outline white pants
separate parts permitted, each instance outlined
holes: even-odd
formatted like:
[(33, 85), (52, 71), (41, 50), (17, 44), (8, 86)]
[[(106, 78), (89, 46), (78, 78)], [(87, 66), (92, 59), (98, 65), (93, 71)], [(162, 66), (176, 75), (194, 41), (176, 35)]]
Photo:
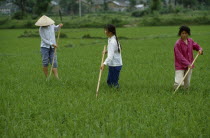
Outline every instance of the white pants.
[[(174, 88), (176, 89), (181, 82), (184, 76), (187, 71), (188, 70), (176, 70), (175, 73), (175, 79)], [(189, 88), (190, 84), (191, 77), (192, 73), (192, 69), (191, 68), (189, 72), (188, 73), (188, 74), (182, 83), (181, 86), (184, 86), (184, 88)]]

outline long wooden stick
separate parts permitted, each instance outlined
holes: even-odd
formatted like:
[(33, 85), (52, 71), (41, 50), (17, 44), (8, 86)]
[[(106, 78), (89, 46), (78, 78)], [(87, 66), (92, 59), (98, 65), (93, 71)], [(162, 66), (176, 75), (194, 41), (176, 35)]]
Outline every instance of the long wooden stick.
[[(186, 77), (191, 69), (190, 67), (185, 74), (182, 80), (178, 86), (175, 90), (173, 94), (177, 93), (176, 92), (179, 88)], [(193, 66), (194, 62), (195, 62), (199, 55), (199, 53), (198, 53), (192, 63), (191, 66)]]
[[(101, 79), (102, 71), (104, 70), (100, 69), (99, 77), (96, 91), (96, 99), (98, 96), (99, 88)], [(102, 65), (104, 61), (104, 57), (106, 49), (106, 45), (105, 44), (103, 51), (102, 57), (101, 64)]]
[[(51, 67), (49, 76), (47, 80), (49, 80), (52, 73), (53, 65), (54, 65), (55, 57), (57, 49), (57, 48), (54, 48), (54, 52), (53, 59)], [(60, 32), (61, 28), (60, 28), (58, 33), (57, 40), (57, 47), (58, 47), (58, 43), (60, 36)]]

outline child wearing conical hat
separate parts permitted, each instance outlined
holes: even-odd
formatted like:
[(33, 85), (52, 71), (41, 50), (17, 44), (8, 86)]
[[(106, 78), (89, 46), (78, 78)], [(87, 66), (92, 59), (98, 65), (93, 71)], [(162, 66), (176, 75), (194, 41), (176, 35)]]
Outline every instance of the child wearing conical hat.
[[(55, 36), (55, 31), (58, 31), (63, 25), (64, 24), (54, 25), (55, 22), (50, 18), (44, 15), (35, 23), (36, 26), (40, 26), (39, 31), (39, 32), (41, 39), (41, 50), (42, 59), (43, 71), (46, 77), (48, 77), (48, 65), (49, 63), (53, 66), (53, 68), (52, 70), (56, 78), (59, 79), (58, 74), (57, 66), (58, 68), (57, 59), (57, 55), (54, 55), (55, 48), (57, 48), (57, 46)], [(54, 56), (54, 64), (52, 65), (53, 59)]]

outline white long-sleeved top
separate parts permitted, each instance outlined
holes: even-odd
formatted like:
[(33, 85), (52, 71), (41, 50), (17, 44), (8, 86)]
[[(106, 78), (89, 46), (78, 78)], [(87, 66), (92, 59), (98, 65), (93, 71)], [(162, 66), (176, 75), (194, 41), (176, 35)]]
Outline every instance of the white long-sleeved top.
[(60, 29), (59, 25), (55, 26), (54, 24), (44, 27), (40, 27), (39, 29), (39, 33), (41, 38), (41, 47), (50, 48), (50, 45), (53, 49), (55, 47), (51, 46), (54, 44), (55, 46), (56, 44), (55, 32), (59, 30)]
[[(119, 54), (118, 49), (118, 47), (116, 37), (114, 34), (112, 37), (108, 38), (108, 44), (107, 51), (108, 55), (104, 63), (105, 65), (112, 66), (122, 66), (122, 62), (121, 51)], [(121, 50), (120, 44), (119, 43), (120, 52)]]

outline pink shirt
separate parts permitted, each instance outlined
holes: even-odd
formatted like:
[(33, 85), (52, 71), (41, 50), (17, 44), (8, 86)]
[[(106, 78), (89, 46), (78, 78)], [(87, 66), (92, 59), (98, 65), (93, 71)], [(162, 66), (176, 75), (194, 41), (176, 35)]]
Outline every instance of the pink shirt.
[(175, 69), (178, 70), (187, 70), (189, 65), (192, 64), (193, 60), (194, 60), (193, 55), (193, 50), (200, 51), (198, 50), (202, 50), (202, 48), (190, 38), (187, 39), (188, 43), (187, 45), (180, 37), (180, 39), (176, 41), (174, 48), (174, 53), (175, 65)]

